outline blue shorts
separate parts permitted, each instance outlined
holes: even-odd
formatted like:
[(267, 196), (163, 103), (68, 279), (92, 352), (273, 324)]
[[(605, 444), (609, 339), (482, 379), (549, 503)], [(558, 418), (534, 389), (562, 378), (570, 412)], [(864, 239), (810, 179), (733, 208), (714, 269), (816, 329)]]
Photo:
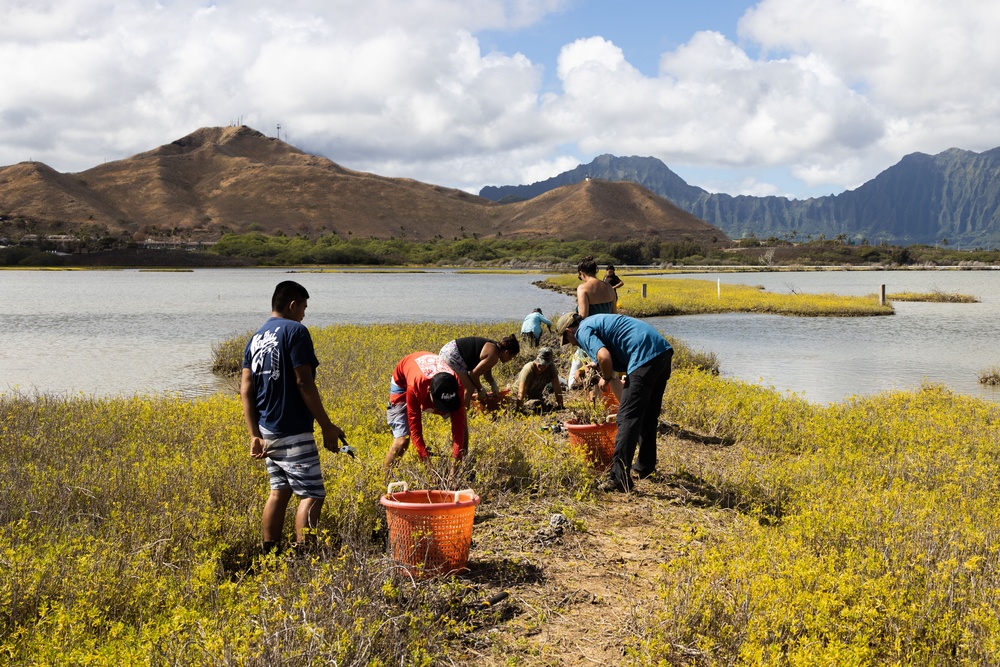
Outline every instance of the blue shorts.
[(266, 462), (271, 490), (290, 490), (299, 497), (320, 499), (326, 496), (318, 452), (313, 433), (305, 433), (281, 438), (268, 438), (269, 434), (265, 434), (264, 448), (267, 456)]

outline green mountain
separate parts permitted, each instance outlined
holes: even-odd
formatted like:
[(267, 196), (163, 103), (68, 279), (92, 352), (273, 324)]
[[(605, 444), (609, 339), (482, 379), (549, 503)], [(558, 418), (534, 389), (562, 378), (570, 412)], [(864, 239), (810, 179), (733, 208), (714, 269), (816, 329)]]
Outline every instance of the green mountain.
[(963, 247), (1000, 247), (1000, 148), (978, 153), (953, 148), (933, 156), (921, 153), (911, 153), (864, 185), (837, 195), (799, 200), (773, 196), (761, 197), (712, 193), (687, 183), (658, 159), (650, 157), (620, 157), (606, 155), (550, 179), (529, 185), (482, 188), (481, 197), (504, 202), (529, 199), (554, 188), (592, 178), (633, 181), (674, 202), (678, 207), (722, 229), (732, 239), (754, 235), (759, 238), (780, 237), (799, 239), (842, 236), (856, 241), (885, 242), (904, 245), (946, 242)]

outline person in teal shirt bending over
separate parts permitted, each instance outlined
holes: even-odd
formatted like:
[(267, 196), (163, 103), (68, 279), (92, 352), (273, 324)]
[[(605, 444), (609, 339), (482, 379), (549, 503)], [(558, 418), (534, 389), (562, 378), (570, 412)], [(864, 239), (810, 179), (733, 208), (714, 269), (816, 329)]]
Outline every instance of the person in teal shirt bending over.
[[(662, 400), (670, 374), (673, 349), (661, 333), (649, 324), (624, 315), (596, 314), (583, 319), (576, 313), (567, 313), (558, 319), (555, 331), (563, 336), (562, 343), (578, 345), (597, 363), (601, 378), (598, 385), (601, 390), (615, 381), (613, 372), (626, 373), (617, 418), (618, 427), (611, 473), (599, 486), (602, 491), (631, 491), (633, 487), (632, 471), (642, 479), (654, 474), (657, 460), (656, 437)], [(632, 465), (638, 444), (638, 461)]]
[(525, 343), (534, 347), (539, 344), (542, 332), (542, 324), (546, 325), (551, 334), (552, 328), (552, 322), (542, 314), (541, 308), (536, 308), (524, 318), (521, 330), (521, 338)]

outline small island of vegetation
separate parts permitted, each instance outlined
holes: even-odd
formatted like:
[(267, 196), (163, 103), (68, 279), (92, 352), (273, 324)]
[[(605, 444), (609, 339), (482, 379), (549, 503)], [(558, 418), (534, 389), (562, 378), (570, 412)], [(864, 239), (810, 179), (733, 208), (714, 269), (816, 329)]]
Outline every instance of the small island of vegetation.
[[(766, 292), (761, 287), (733, 284), (719, 285), (713, 281), (690, 279), (669, 279), (641, 276), (636, 276), (626, 282), (626, 286), (618, 290), (620, 311), (636, 317), (701, 314), (731, 312), (745, 312), (803, 316), (855, 316), (890, 315), (894, 312), (891, 305), (879, 303), (878, 297), (867, 297), (801, 293), (781, 294)], [(573, 295), (579, 280), (572, 275), (562, 275), (548, 278), (543, 284)]]

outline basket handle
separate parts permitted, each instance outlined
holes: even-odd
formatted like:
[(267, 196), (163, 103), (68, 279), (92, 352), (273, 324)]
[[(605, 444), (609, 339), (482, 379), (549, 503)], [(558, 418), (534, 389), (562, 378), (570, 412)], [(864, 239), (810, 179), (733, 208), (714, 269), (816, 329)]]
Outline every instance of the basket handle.
[(396, 491), (396, 489), (401, 489), (402, 492), (406, 492), (408, 489), (408, 485), (406, 481), (396, 481), (388, 484), (387, 489), (387, 495), (393, 495)]
[(460, 494), (467, 493), (474, 494), (474, 490), (471, 488), (464, 489), (455, 491), (454, 500), (455, 504), (460, 502)]

